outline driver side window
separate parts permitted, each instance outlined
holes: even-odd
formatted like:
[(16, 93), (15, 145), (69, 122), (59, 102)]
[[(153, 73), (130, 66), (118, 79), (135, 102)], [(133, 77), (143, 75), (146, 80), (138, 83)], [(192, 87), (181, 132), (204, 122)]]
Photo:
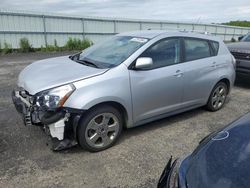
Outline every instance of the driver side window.
[(180, 43), (180, 39), (174, 38), (170, 38), (172, 39), (164, 39), (157, 42), (150, 47), (141, 54), (140, 57), (148, 57), (152, 58), (153, 62), (151, 69), (153, 69), (161, 67), (173, 65), (179, 63), (180, 63), (180, 48), (181, 44)]

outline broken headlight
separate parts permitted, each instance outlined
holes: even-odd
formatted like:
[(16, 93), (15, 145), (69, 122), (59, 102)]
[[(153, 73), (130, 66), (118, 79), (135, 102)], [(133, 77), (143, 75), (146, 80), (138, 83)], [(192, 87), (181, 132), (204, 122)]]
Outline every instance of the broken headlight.
[(35, 104), (40, 107), (48, 109), (52, 109), (52, 110), (63, 106), (66, 101), (73, 92), (75, 89), (74, 85), (70, 84), (68, 85), (66, 85), (55, 88), (49, 90), (43, 91), (37, 94), (35, 98), (36, 98)]

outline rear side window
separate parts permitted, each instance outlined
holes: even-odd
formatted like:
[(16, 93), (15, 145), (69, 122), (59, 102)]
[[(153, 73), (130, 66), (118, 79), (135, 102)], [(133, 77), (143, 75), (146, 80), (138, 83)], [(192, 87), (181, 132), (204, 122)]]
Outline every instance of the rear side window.
[(213, 49), (214, 53), (215, 54), (212, 54), (216, 56), (218, 54), (219, 48), (219, 43), (214, 41), (210, 41), (211, 45)]
[(184, 39), (185, 43), (185, 59), (186, 61), (190, 61), (199, 59), (209, 57), (211, 56), (211, 53), (210, 49), (209, 44), (206, 40), (194, 39)]

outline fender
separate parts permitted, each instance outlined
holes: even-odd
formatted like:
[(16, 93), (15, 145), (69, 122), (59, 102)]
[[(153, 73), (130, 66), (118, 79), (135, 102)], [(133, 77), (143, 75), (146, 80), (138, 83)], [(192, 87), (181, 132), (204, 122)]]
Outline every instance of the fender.
[(73, 83), (76, 89), (71, 95), (67, 101), (65, 102), (64, 107), (74, 108), (76, 109), (87, 110), (96, 105), (106, 102), (114, 102), (118, 103), (124, 107), (127, 113), (128, 119), (127, 126), (130, 127), (133, 121), (132, 112), (132, 106), (129, 76), (128, 70), (125, 65), (122, 64), (112, 69), (101, 75), (90, 78)]

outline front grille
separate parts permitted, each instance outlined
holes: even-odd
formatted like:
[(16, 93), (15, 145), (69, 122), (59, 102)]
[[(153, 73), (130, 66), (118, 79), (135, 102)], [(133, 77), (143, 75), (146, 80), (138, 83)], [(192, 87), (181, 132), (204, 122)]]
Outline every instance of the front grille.
[(232, 54), (235, 58), (235, 59), (248, 60), (250, 61), (250, 54), (248, 53), (235, 52), (231, 52)]

